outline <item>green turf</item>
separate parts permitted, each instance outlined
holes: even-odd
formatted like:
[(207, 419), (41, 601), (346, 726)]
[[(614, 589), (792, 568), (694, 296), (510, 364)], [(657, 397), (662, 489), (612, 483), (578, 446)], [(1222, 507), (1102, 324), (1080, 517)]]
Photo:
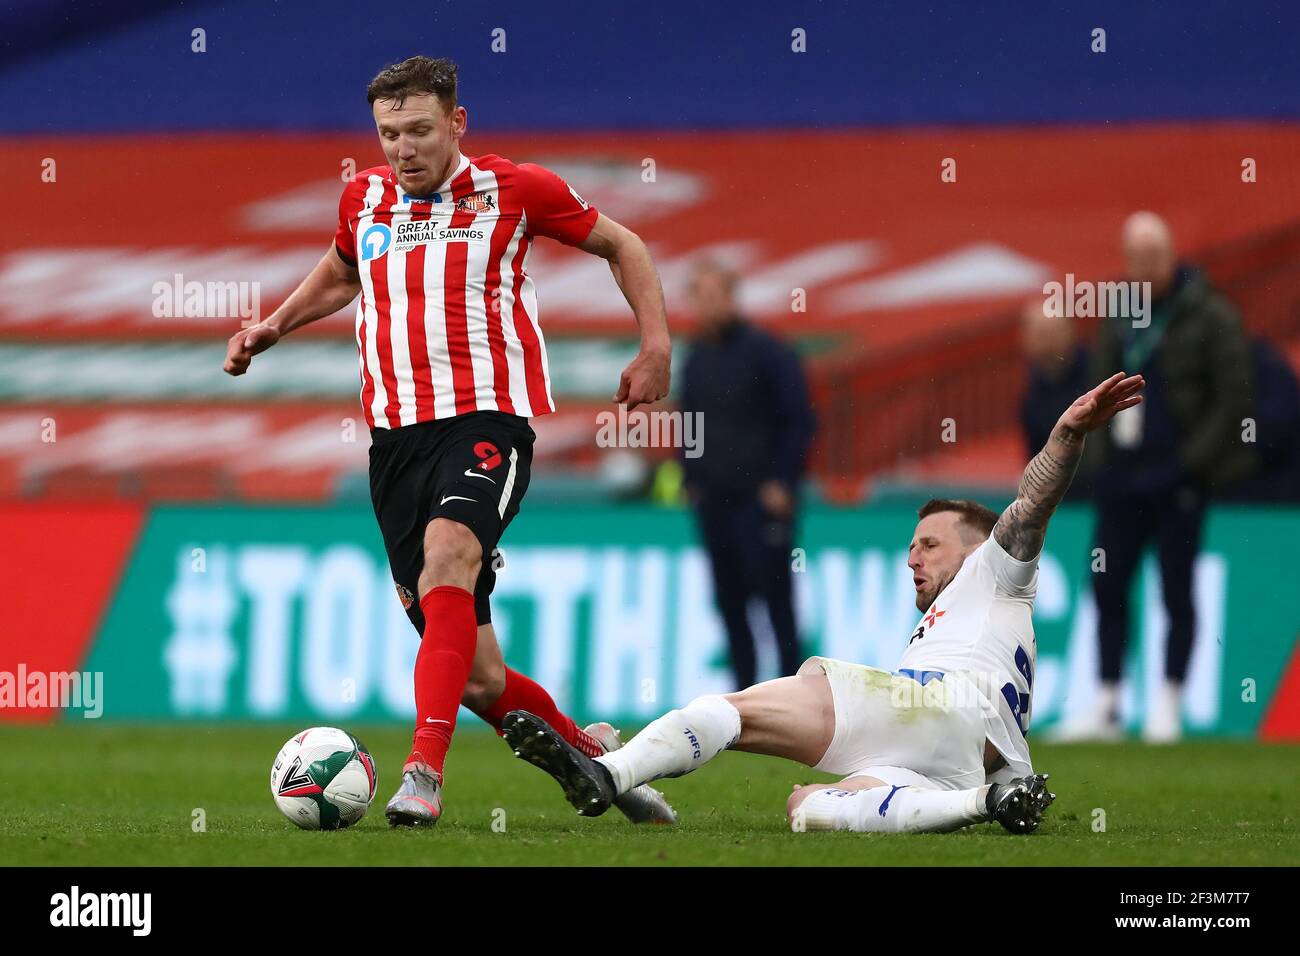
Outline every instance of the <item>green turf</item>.
[[(1016, 838), (989, 824), (948, 835), (894, 836), (787, 832), (782, 811), (791, 783), (827, 779), (790, 763), (742, 754), (726, 754), (697, 774), (662, 783), (683, 819), (678, 828), (633, 828), (614, 811), (597, 820), (578, 819), (549, 778), (512, 757), (506, 744), (486, 732), (461, 732), (449, 760), (445, 816), (432, 831), (389, 831), (382, 814), (408, 734), (399, 727), (354, 727), (379, 762), (380, 787), (375, 806), (358, 827), (335, 833), (300, 832), (279, 815), (268, 793), (268, 773), (278, 747), (298, 726), (129, 726), (74, 721), (51, 727), (0, 727), (5, 782), (0, 802), (0, 864), (112, 865), (177, 864), (256, 865), (322, 864), (539, 865), (563, 864), (700, 865), (729, 864), (808, 865), (978, 864), (1113, 865), (1293, 865), (1300, 861), (1300, 748), (1229, 742), (1193, 742), (1174, 747), (1110, 746), (1037, 746), (1034, 763), (1049, 773), (1059, 798), (1038, 835)], [(206, 813), (206, 832), (193, 832), (194, 810)], [(1105, 832), (1094, 832), (1094, 811), (1105, 811)]]

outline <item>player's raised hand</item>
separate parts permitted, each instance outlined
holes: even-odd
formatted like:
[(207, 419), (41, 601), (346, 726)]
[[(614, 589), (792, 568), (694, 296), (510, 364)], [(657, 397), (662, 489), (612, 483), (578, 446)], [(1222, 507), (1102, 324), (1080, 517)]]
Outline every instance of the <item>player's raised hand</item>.
[(652, 403), (666, 397), (669, 391), (671, 354), (670, 350), (641, 351), (621, 374), (619, 388), (612, 400), (616, 403), (626, 402), (629, 412), (640, 404)]
[(1079, 398), (1062, 415), (1060, 423), (1081, 432), (1090, 432), (1111, 419), (1118, 412), (1142, 402), (1141, 391), (1146, 383), (1141, 375), (1128, 375), (1119, 371)]
[(233, 376), (243, 375), (250, 365), (252, 356), (264, 351), (274, 345), (280, 337), (280, 332), (272, 326), (262, 323), (242, 329), (230, 338), (223, 370)]

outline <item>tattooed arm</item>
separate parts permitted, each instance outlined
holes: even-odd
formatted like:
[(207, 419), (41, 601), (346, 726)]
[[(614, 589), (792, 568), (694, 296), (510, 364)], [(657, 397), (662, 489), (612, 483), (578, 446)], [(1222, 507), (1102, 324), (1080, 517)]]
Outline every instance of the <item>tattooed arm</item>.
[(1017, 560), (1028, 561), (1040, 554), (1050, 517), (1068, 489), (1083, 452), (1084, 436), (1109, 420), (1119, 411), (1141, 403), (1142, 376), (1126, 376), (1121, 372), (1114, 375), (1075, 401), (1058, 420), (1045, 447), (1030, 461), (1021, 479), (1016, 499), (1005, 509), (994, 527), (993, 536), (1000, 546)]
[(1006, 552), (1018, 560), (1027, 561), (1040, 554), (1049, 519), (1070, 485), (1083, 450), (1084, 433), (1058, 421), (1046, 445), (1029, 463), (1021, 478), (1016, 499), (1002, 513), (993, 530), (993, 536)]

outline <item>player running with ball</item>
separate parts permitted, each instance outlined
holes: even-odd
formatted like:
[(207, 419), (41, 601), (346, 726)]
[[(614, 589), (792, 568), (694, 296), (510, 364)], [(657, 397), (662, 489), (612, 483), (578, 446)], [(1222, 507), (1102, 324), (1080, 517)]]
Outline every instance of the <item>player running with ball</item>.
[(796, 675), (762, 683), (732, 695), (702, 697), (654, 721), (620, 750), (592, 758), (576, 750), (537, 715), (520, 711), (505, 715), (505, 737), (520, 757), (552, 773), (580, 814), (602, 814), (619, 795), (651, 780), (687, 774), (728, 748), (787, 758), (844, 778), (838, 784), (795, 787), (786, 806), (792, 829), (873, 832), (942, 832), (995, 819), (1013, 833), (1032, 833), (1052, 799), (1044, 776), (1033, 773), (1027, 741), (1036, 650), (1031, 618), (1037, 587), (1037, 565), (1050, 517), (1068, 488), (1082, 454), (1086, 434), (1142, 400), (1143, 378), (1117, 373), (1075, 401), (1060, 418), (1044, 448), (1026, 467), (1015, 499), (1000, 516), (973, 501), (933, 500), (922, 507), (909, 550), (920, 620), (895, 672), (824, 658), (811, 658)]
[[(528, 485), (535, 436), (528, 418), (555, 411), (529, 258), (537, 237), (548, 237), (606, 259), (641, 328), (640, 352), (622, 374), (615, 400), (632, 408), (667, 396), (671, 351), (660, 279), (646, 246), (635, 234), (599, 213), (550, 170), (489, 155), (467, 157), (459, 151), (468, 116), (458, 101), (455, 64), (417, 56), (386, 68), (369, 84), (368, 97), (387, 164), (360, 171), (342, 192), (335, 243), (305, 280), (270, 317), (230, 338), (224, 371), (243, 375), (253, 356), (276, 344), (282, 335), (340, 310), (361, 295), (356, 320), (364, 412), (372, 434), (369, 486), (399, 598), (421, 638), (415, 665), (416, 730), (400, 788), (385, 810), (392, 825), (429, 825), (441, 815), (444, 764), (461, 702), (500, 731), (505, 713), (521, 708), (544, 717), (566, 743), (593, 757), (620, 744), (608, 723), (578, 729), (541, 686), (505, 665), (491, 623), (488, 598), (494, 586), (496, 544), (518, 510)], [(618, 806), (635, 821), (674, 822), (674, 814), (661, 795), (646, 786), (619, 797)]]

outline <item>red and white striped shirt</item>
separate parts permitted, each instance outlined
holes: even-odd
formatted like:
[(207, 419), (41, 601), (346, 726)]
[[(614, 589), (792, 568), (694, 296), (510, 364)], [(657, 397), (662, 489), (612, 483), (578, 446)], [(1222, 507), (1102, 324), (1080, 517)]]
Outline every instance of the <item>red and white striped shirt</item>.
[(358, 267), (363, 290), (355, 322), (362, 380), (361, 399), (369, 428), (391, 428), (488, 409), (531, 418), (554, 411), (545, 347), (528, 259), (536, 235), (578, 246), (589, 234), (599, 214), (557, 175), (535, 164), (515, 164), (495, 154), (469, 158), (462, 155), (448, 182), (435, 196), (416, 198), (406, 196), (386, 164), (360, 172), (342, 193), (335, 244), (341, 257)]

